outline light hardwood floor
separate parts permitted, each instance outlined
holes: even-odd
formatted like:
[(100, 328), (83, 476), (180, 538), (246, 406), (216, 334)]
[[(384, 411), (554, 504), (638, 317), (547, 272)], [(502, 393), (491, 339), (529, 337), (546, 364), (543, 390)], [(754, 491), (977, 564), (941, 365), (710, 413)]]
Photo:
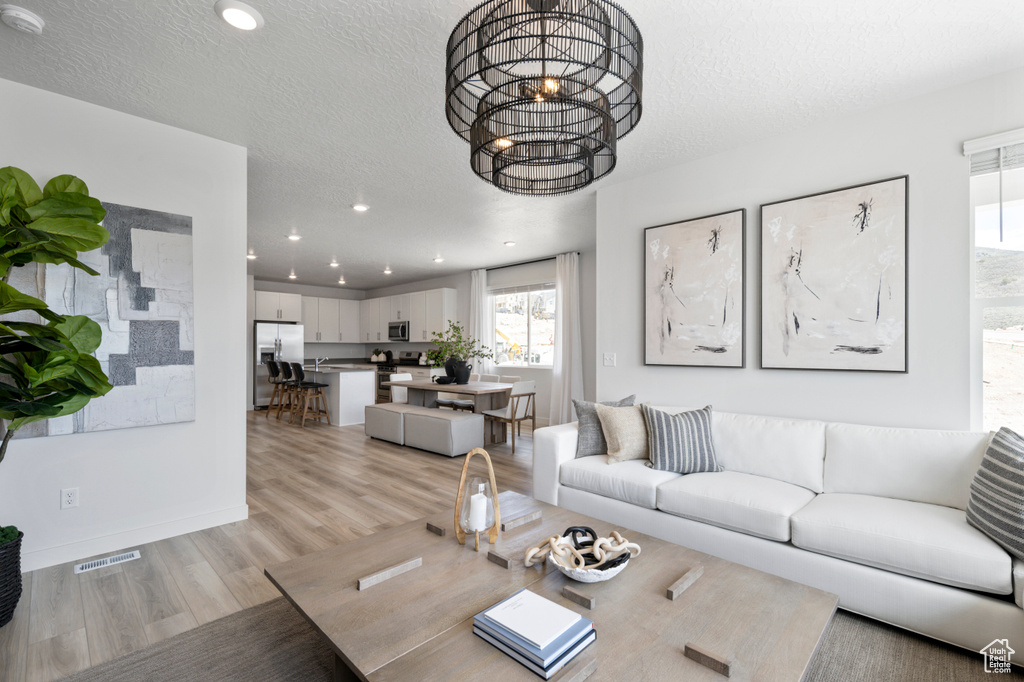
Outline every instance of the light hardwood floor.
[[(365, 438), (361, 426), (335, 427), (311, 423), (303, 429), (249, 412), (247, 434), (249, 519), (129, 549), (141, 549), (142, 559), (75, 576), (73, 562), (24, 574), (24, 592), (12, 622), (0, 629), (0, 681), (9, 682), (53, 680), (141, 648), (203, 624), (280, 596), (263, 575), (263, 567), (313, 552), (453, 506), (464, 457), (449, 458)], [(525, 426), (513, 456), (509, 444), (487, 446), (494, 462), (499, 489), (531, 494), (532, 438)]]

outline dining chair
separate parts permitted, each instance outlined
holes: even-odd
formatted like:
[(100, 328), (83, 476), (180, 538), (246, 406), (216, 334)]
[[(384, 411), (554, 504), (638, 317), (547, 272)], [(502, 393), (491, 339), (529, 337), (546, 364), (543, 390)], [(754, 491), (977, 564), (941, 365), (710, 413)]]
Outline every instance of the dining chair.
[(503, 375), (498, 378), (500, 383), (514, 383), (522, 381), (522, 377), (518, 376), (507, 375)]
[[(408, 403), (408, 388), (392, 386), (390, 388), (391, 403)], [(412, 381), (412, 373), (395, 373), (389, 375), (389, 381)]]
[(528, 419), (531, 421), (531, 428), (535, 430), (535, 395), (536, 381), (520, 381), (513, 384), (508, 405), (504, 408), (493, 410), (487, 410), (483, 412), (485, 419), (509, 425), (511, 432), (512, 452), (515, 453), (515, 441), (518, 428), (521, 434), (521, 424)]
[(499, 375), (493, 374), (480, 374), (480, 381), (483, 382), (498, 383), (500, 379)]

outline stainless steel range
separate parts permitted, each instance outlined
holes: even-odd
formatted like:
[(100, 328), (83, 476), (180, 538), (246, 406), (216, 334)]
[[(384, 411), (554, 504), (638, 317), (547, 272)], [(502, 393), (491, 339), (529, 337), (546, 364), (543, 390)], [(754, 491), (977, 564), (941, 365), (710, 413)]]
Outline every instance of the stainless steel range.
[(376, 396), (375, 403), (385, 403), (390, 402), (390, 387), (381, 385), (385, 382), (389, 381), (390, 375), (397, 372), (398, 368), (393, 364), (379, 363), (377, 367)]

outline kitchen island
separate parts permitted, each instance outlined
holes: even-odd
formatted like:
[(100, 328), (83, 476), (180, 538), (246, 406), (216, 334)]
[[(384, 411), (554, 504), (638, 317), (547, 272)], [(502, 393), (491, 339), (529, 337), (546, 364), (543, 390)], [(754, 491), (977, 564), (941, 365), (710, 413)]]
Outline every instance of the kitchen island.
[(326, 384), (325, 392), (328, 412), (333, 425), (343, 426), (364, 423), (364, 407), (375, 404), (376, 384), (376, 370), (372, 366), (336, 365), (321, 365), (316, 371), (312, 364), (304, 367), (306, 374), (306, 380)]

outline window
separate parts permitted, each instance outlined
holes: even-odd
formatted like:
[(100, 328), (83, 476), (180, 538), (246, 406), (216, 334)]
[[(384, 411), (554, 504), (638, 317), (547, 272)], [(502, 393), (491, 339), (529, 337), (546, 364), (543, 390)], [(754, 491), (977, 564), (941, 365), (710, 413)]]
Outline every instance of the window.
[(981, 337), (981, 419), (984, 430), (992, 430), (1004, 426), (1024, 433), (1024, 144), (1016, 144), (972, 155), (971, 202), (974, 237), (974, 332)]
[(552, 366), (554, 354), (555, 316), (555, 294), (554, 283), (492, 291), (495, 323), (495, 364), (502, 366)]

